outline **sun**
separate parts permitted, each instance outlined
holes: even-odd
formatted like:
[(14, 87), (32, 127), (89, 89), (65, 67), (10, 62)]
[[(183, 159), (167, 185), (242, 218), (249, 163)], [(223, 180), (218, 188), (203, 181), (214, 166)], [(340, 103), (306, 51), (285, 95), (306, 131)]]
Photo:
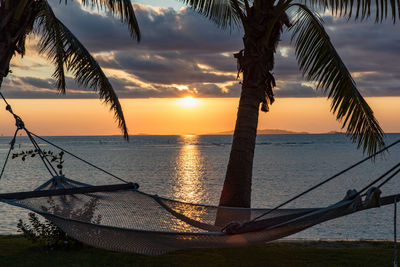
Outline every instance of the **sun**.
[(196, 107), (199, 103), (199, 100), (191, 96), (187, 96), (180, 99), (179, 100), (179, 105), (183, 107), (190, 108)]

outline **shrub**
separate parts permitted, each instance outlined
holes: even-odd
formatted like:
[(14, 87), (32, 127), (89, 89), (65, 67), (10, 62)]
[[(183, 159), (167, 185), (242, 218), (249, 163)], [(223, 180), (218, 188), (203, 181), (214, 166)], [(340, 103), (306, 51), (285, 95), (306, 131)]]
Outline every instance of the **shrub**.
[(82, 243), (70, 237), (57, 226), (51, 222), (47, 220), (43, 220), (41, 221), (35, 213), (31, 212), (29, 215), (29, 223), (25, 223), (20, 219), (17, 225), (18, 231), (22, 233), (24, 237), (33, 242), (38, 243), (43, 246), (47, 249), (51, 250), (58, 249), (63, 249), (78, 248), (82, 247)]

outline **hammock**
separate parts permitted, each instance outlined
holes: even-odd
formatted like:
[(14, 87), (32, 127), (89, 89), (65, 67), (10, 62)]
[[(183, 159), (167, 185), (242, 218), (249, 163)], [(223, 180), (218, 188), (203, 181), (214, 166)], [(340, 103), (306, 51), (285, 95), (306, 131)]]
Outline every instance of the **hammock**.
[[(132, 252), (150, 255), (157, 255), (179, 249), (210, 247), (240, 246), (261, 243), (278, 239), (293, 234), (322, 222), (376, 206), (367, 201), (362, 202), (359, 198), (341, 201), (325, 208), (313, 209), (278, 209), (270, 213), (262, 219), (251, 222), (242, 220), (240, 225), (235, 232), (222, 231), (223, 227), (215, 225), (215, 221), (219, 212), (225, 212), (231, 218), (255, 218), (269, 211), (268, 209), (255, 209), (227, 208), (192, 204), (171, 200), (140, 192), (135, 184), (122, 184), (103, 186), (86, 186), (64, 177), (54, 177), (39, 190), (18, 193), (0, 194), (0, 200), (9, 204), (25, 208), (40, 214), (58, 226), (70, 236), (80, 241), (96, 247), (110, 250)], [(396, 196), (380, 198), (380, 205), (392, 204)]]
[[(400, 142), (400, 140), (322, 182), (272, 209), (255, 209), (220, 207), (194, 204), (171, 200), (139, 191), (137, 184), (128, 182), (88, 162), (27, 130), (19, 117), (13, 113), (11, 108), (7, 103), (7, 110), (11, 112), (16, 120), (17, 129), (10, 144), (10, 149), (1, 173), (0, 179), (4, 171), (10, 152), (13, 148), (18, 131), (24, 130), (34, 146), (52, 178), (33, 191), (0, 194), (0, 201), (36, 212), (55, 224), (73, 238), (98, 248), (152, 255), (159, 255), (173, 250), (193, 248), (239, 246), (262, 243), (288, 236), (320, 223), (356, 212), (397, 202), (399, 194), (380, 198), (381, 191), (378, 189), (400, 172), (400, 163), (396, 165), (358, 192), (350, 189), (344, 199), (324, 208), (283, 209), (283, 206), (331, 180), (348, 170), (360, 164)], [(119, 184), (93, 186), (70, 179), (56, 172), (44, 154), (34, 137), (35, 137), (100, 170), (123, 182)]]

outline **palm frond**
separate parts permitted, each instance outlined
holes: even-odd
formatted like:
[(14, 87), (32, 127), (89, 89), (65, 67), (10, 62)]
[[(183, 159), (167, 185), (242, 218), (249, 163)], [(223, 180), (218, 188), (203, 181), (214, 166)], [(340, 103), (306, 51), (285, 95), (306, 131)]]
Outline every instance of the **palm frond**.
[(47, 55), (48, 59), (52, 61), (55, 66), (55, 70), (52, 76), (56, 81), (58, 90), (65, 95), (66, 85), (64, 68), (64, 64), (67, 59), (64, 48), (65, 43), (64, 36), (61, 31), (59, 21), (56, 19), (54, 14), (51, 9), (49, 9), (44, 6), (38, 15), (37, 25), (41, 26), (40, 28), (41, 38), (39, 44), (39, 53)]
[(363, 147), (364, 152), (367, 150), (369, 154), (373, 154), (379, 148), (384, 147), (383, 136), (383, 132), (373, 114), (372, 110), (358, 91), (350, 73), (333, 46), (321, 23), (321, 19), (311, 11), (304, 5), (300, 4), (295, 4), (291, 6), (298, 6), (294, 24), (292, 28), (293, 32), (292, 41), (295, 40), (295, 47), (296, 57), (303, 74), (308, 80), (316, 82), (318, 88), (322, 89), (332, 101), (331, 107), (331, 111), (336, 114), (336, 119), (343, 122), (343, 128), (347, 126), (346, 132), (359, 147)]
[[(120, 18), (122, 23), (124, 23), (128, 25), (130, 31), (131, 37), (139, 41), (141, 40), (141, 35), (137, 20), (135, 14), (134, 9), (130, 0), (81, 0), (83, 6), (98, 8), (100, 10), (107, 10), (112, 15)], [(68, 0), (64, 0), (65, 3), (68, 3)]]
[(373, 1), (369, 0), (302, 0), (300, 1), (308, 5), (313, 8), (318, 8), (324, 10), (330, 10), (334, 16), (346, 17), (349, 19), (353, 18), (357, 20), (357, 19), (364, 20), (371, 17), (374, 17), (376, 22), (381, 22), (387, 18), (391, 18), (394, 24), (396, 21), (396, 19), (400, 18), (400, 0), (377, 0)]
[(233, 28), (239, 26), (243, 21), (246, 8), (246, 4), (247, 0), (178, 0), (186, 5), (187, 5), (198, 13), (204, 16), (214, 22), (218, 26), (222, 28)]
[(56, 18), (51, 8), (46, 1), (42, 1), (42, 7), (37, 18), (37, 24), (38, 30), (42, 35), (41, 39), (39, 43), (41, 53), (46, 53), (56, 66), (56, 70), (54, 76), (57, 80), (59, 90), (65, 90), (65, 76), (63, 66), (74, 75), (75, 80), (81, 85), (99, 92), (100, 98), (110, 105), (110, 108), (114, 113), (119, 126), (124, 133), (124, 137), (128, 139), (128, 133), (122, 109), (117, 96), (112, 86), (99, 65), (84, 46), (80, 42), (70, 31), (65, 25)]

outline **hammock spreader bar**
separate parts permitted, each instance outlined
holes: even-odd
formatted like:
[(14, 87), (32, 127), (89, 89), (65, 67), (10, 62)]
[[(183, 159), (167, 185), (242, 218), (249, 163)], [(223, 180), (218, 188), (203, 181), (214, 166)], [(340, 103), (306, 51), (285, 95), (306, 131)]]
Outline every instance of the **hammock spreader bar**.
[(45, 190), (30, 191), (10, 193), (6, 193), (0, 194), (0, 199), (20, 199), (40, 197), (44, 197), (65, 195), (80, 194), (102, 192), (107, 192), (121, 190), (130, 190), (128, 189), (136, 190), (140, 187), (135, 183), (125, 183), (123, 184), (106, 185), (96, 186), (92, 186), (69, 188), (65, 189)]

